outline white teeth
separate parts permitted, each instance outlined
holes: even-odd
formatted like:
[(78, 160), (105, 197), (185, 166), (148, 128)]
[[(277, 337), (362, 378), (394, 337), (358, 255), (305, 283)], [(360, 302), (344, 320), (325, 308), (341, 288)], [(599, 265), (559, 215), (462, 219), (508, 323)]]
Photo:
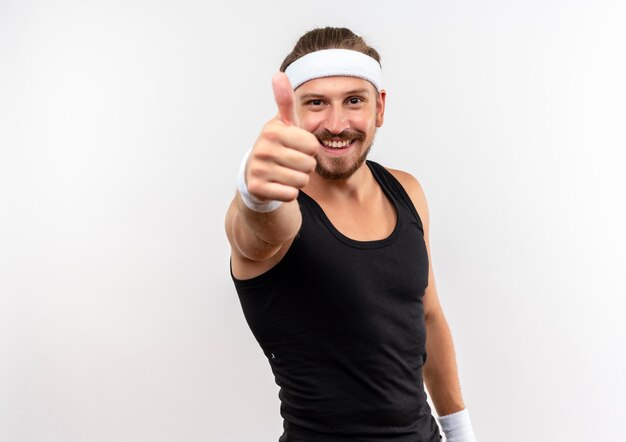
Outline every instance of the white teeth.
[(342, 148), (346, 147), (351, 143), (349, 140), (341, 141), (332, 141), (324, 140), (323, 142), (324, 146), (334, 148)]

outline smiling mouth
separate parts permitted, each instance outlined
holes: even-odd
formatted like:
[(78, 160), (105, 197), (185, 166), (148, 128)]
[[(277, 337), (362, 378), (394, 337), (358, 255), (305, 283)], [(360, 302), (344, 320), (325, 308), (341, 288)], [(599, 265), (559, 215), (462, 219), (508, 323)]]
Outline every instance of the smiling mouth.
[(341, 141), (333, 140), (320, 140), (320, 143), (326, 148), (330, 149), (339, 150), (344, 149), (348, 147), (352, 144), (354, 140), (339, 140)]

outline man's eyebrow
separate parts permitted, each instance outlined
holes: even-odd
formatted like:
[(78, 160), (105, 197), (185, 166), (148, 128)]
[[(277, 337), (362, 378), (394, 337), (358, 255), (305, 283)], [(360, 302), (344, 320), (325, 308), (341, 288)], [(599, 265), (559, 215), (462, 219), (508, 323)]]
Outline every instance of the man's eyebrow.
[(367, 95), (371, 92), (366, 88), (358, 88), (360, 89), (355, 89), (350, 91), (345, 94), (347, 95)]
[[(370, 91), (366, 88), (359, 88), (348, 91), (343, 94), (344, 96), (359, 95), (369, 95)], [(303, 95), (299, 98), (301, 102), (302, 101), (325, 98), (325, 95), (321, 94), (312, 93), (308, 93)]]
[(325, 97), (321, 94), (308, 93), (301, 96), (300, 99), (301, 101), (305, 101), (311, 99), (320, 99)]

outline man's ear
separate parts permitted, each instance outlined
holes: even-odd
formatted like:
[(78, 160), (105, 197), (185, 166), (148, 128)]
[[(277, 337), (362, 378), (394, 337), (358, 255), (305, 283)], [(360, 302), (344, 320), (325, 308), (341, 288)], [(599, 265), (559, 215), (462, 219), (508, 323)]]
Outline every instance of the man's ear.
[(382, 88), (378, 95), (376, 102), (376, 126), (381, 127), (383, 123), (384, 119), (384, 115), (386, 99), (386, 91)]

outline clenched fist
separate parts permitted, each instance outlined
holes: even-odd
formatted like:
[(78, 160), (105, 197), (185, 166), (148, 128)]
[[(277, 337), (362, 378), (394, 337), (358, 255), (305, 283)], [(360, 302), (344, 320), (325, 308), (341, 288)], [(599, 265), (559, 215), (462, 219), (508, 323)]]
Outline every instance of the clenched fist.
[(245, 171), (245, 179), (249, 194), (261, 200), (274, 200), (288, 202), (296, 199), (300, 188), (304, 187), (309, 182), (309, 174), (315, 169), (316, 163), (315, 156), (319, 147), (319, 143), (316, 137), (311, 133), (294, 125), (295, 121), (295, 100), (293, 90), (285, 73), (276, 73), (272, 79), (273, 91), (278, 110), (277, 116), (268, 122), (264, 127), (249, 156)]

